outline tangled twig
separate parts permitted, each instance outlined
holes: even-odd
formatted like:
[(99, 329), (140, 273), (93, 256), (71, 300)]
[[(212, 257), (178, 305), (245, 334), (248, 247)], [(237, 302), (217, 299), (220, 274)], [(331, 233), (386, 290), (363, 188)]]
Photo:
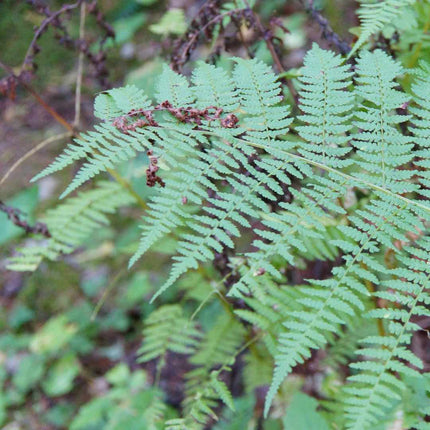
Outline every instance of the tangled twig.
[(97, 1), (91, 2), (88, 6), (89, 13), (95, 16), (96, 21), (99, 27), (103, 30), (104, 34), (100, 42), (100, 47), (98, 52), (94, 53), (90, 51), (90, 43), (86, 40), (82, 38), (74, 39), (69, 33), (65, 24), (65, 16), (69, 19), (68, 15), (75, 9), (79, 8), (86, 0), (78, 0), (74, 3), (70, 4), (66, 4), (56, 11), (52, 11), (46, 3), (40, 0), (27, 0), (27, 3), (32, 6), (37, 13), (45, 16), (40, 25), (35, 28), (33, 37), (29, 45), (18, 73), (11, 73), (0, 81), (0, 93), (12, 99), (15, 99), (16, 88), (19, 84), (28, 83), (34, 75), (37, 69), (36, 56), (40, 53), (41, 49), (38, 43), (40, 38), (49, 28), (53, 28), (54, 32), (54, 36), (62, 46), (83, 53), (87, 59), (95, 69), (95, 75), (102, 87), (106, 88), (110, 85), (107, 79), (108, 71), (106, 64), (106, 54), (104, 50), (104, 45), (107, 39), (115, 36), (114, 32), (112, 28), (105, 20), (103, 15), (98, 8)]
[[(186, 32), (182, 37), (175, 42), (174, 48), (171, 57), (171, 66), (173, 70), (179, 72), (195, 50), (199, 39), (203, 34), (208, 41), (213, 39), (214, 35), (221, 33), (222, 29), (223, 21), (226, 17), (230, 17), (233, 22), (239, 27), (239, 23), (243, 20), (248, 22), (252, 20), (252, 16), (248, 8), (242, 9), (235, 9), (224, 12), (219, 11), (223, 1), (217, 0), (210, 0), (205, 3), (191, 23)], [(219, 32), (214, 31), (219, 24)]]
[(341, 38), (331, 27), (327, 19), (315, 8), (314, 4), (314, 0), (304, 0), (304, 7), (306, 11), (309, 15), (319, 26), (321, 28), (323, 37), (332, 45), (337, 48), (339, 52), (343, 55), (348, 54), (351, 50), (350, 45)]
[(10, 221), (15, 225), (20, 228), (24, 229), (27, 234), (40, 234), (50, 239), (51, 235), (46, 224), (38, 222), (33, 226), (30, 225), (25, 221), (21, 219), (22, 213), (19, 209), (9, 206), (8, 206), (0, 200), (0, 211), (5, 213)]

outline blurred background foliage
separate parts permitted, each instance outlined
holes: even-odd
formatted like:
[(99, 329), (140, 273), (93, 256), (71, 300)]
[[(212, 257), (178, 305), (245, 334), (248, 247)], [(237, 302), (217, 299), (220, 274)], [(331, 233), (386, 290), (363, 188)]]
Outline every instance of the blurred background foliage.
[[(168, 351), (161, 371), (155, 360), (139, 362), (143, 323), (156, 307), (148, 301), (166, 274), (165, 268), (175, 244), (167, 237), (139, 264), (129, 271), (124, 268), (137, 245), (139, 234), (140, 210), (131, 206), (113, 217), (111, 225), (98, 231), (82, 248), (54, 264), (45, 261), (33, 275), (7, 271), (4, 263), (19, 243), (34, 240), (0, 213), (0, 424), (4, 430), (27, 429), (140, 430), (161, 429), (165, 420), (177, 417), (184, 392), (183, 375), (192, 368), (182, 355)], [(204, 3), (198, 0), (99, 0), (97, 5), (116, 34), (104, 44), (109, 87), (134, 84), (153, 97), (154, 83), (164, 63), (169, 62), (174, 40), (182, 36)], [(45, 179), (32, 186), (28, 180), (46, 166), (68, 141), (61, 139), (44, 147), (8, 173), (12, 166), (40, 142), (65, 130), (24, 87), (18, 85), (15, 98), (0, 96), (0, 179), (9, 176), (0, 185), (0, 199), (22, 211), (22, 216), (32, 225), (47, 208), (55, 206), (60, 191), (69, 180), (71, 172)], [(262, 402), (271, 376), (269, 363), (260, 362), (248, 363), (247, 374), (240, 376), (240, 367), (249, 357), (244, 357), (227, 382), (233, 391), (236, 413), (223, 412), (218, 423), (210, 427), (219, 430), (265, 429), (324, 430), (329, 428), (317, 408), (317, 401), (296, 389), (304, 386), (309, 393), (317, 383), (318, 390), (335, 389), (337, 376), (321, 365), (295, 375), (285, 383), (271, 419), (262, 422)], [(75, 93), (78, 64), (77, 53), (61, 45), (50, 28), (38, 41), (37, 69), (28, 84), (49, 105), (70, 123), (75, 119)], [(282, 43), (279, 48), (283, 66), (293, 76), (313, 40), (328, 47), (319, 27), (309, 17), (300, 1), (262, 0), (252, 2), (265, 26), (275, 16), (288, 32), (277, 26), (273, 30)], [(203, 331), (213, 330), (224, 311), (216, 296), (216, 279), (220, 279), (212, 267), (182, 278), (178, 288), (162, 296), (156, 306), (179, 302), (186, 313)], [(0, 61), (18, 72), (34, 33), (34, 27), (41, 24), (43, 16), (35, 10), (33, 2), (3, 0), (0, 4)], [(430, 8), (427, 2), (417, 2), (410, 15), (386, 27), (378, 43), (387, 46), (387, 39), (399, 59), (407, 66), (415, 66), (418, 57), (430, 56)], [(226, 63), (226, 57), (254, 55), (270, 63), (272, 59), (265, 43), (252, 30), (239, 23), (242, 43), (238, 43), (236, 26), (227, 23), (222, 39), (199, 43), (183, 71), (189, 74), (194, 61), (203, 60)], [(341, 37), (350, 43), (358, 23), (355, 13), (357, 6), (354, 0), (319, 0), (314, 3)], [(95, 95), (103, 90), (92, 65), (84, 61), (79, 129), (89, 128), (94, 122), (92, 105)], [(145, 184), (146, 155), (121, 167), (120, 173), (144, 200), (151, 191)], [(93, 16), (87, 16), (85, 34), (91, 52), (98, 52), (101, 32)], [(80, 9), (71, 12), (65, 24), (71, 37), (79, 37)], [(224, 2), (225, 11), (240, 6), (241, 1)], [(65, 4), (61, 1), (48, 1), (51, 10), (57, 10)], [(400, 27), (404, 30), (400, 38), (395, 30)], [(0, 79), (9, 73), (2, 69)], [(270, 357), (262, 350), (262, 357)]]

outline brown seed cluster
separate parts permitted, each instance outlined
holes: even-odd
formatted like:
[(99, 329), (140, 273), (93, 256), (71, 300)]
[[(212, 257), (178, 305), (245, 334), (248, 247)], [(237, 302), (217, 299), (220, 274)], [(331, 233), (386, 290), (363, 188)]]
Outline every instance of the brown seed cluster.
[[(218, 121), (222, 128), (237, 128), (239, 120), (232, 112), (222, 118), (223, 109), (213, 106), (202, 109), (190, 107), (175, 107), (167, 100), (150, 109), (133, 109), (125, 115), (115, 118), (112, 123), (114, 127), (126, 134), (135, 131), (136, 129), (151, 126), (158, 127), (159, 123), (155, 120), (153, 115), (154, 111), (164, 111), (168, 112), (180, 122), (185, 123), (194, 124), (198, 126), (202, 124), (202, 121)], [(153, 188), (157, 183), (164, 188), (165, 183), (157, 173), (159, 169), (157, 157), (153, 155), (153, 151), (151, 149), (147, 151), (150, 163), (146, 171), (147, 185)], [(182, 204), (187, 204), (186, 197)]]

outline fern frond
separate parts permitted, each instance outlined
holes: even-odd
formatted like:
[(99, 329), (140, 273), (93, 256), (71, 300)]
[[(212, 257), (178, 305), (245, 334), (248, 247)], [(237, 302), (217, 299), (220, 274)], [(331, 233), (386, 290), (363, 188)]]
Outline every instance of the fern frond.
[(239, 309), (235, 311), (235, 314), (245, 321), (260, 329), (266, 334), (263, 338), (263, 342), (273, 357), (277, 354), (277, 339), (282, 331), (282, 325), (283, 315), (287, 315), (293, 311), (303, 310), (303, 306), (300, 303), (300, 298), (305, 297), (301, 286), (293, 286), (284, 285), (280, 286), (266, 277), (264, 284), (264, 291), (259, 295), (249, 297), (245, 296), (243, 299), (250, 309)]
[(9, 270), (22, 271), (35, 271), (44, 258), (55, 260), (61, 255), (71, 253), (79, 246), (96, 230), (102, 226), (110, 224), (107, 215), (115, 212), (117, 208), (128, 205), (134, 202), (134, 198), (116, 182), (100, 181), (95, 189), (79, 193), (77, 197), (71, 198), (55, 208), (48, 211), (44, 220), (52, 237), (36, 245), (17, 249), (21, 255), (11, 258), (8, 266)]
[(324, 50), (315, 44), (305, 57), (301, 75), (299, 79), (300, 83), (300, 107), (304, 114), (298, 118), (306, 124), (295, 128), (304, 141), (299, 144), (298, 151), (304, 157), (338, 168), (344, 168), (352, 162), (345, 158), (351, 149), (346, 146), (348, 139), (347, 134), (351, 128), (350, 120), (354, 97), (347, 89), (351, 82), (352, 73), (348, 71), (348, 66), (343, 64), (343, 60), (340, 56)]
[[(189, 106), (194, 102), (195, 98), (187, 80), (185, 77), (174, 72), (166, 65), (164, 65), (157, 87), (156, 98), (158, 102), (163, 102), (167, 100), (175, 107)], [(168, 120), (172, 118), (167, 115)]]
[[(204, 207), (206, 214), (193, 217), (188, 224), (193, 233), (186, 235), (179, 245), (173, 266), (168, 279), (157, 292), (153, 300), (173, 284), (182, 274), (204, 262), (213, 259), (214, 252), (220, 252), (223, 246), (232, 248), (234, 244), (232, 238), (240, 235), (238, 226), (249, 226), (247, 217), (252, 216), (256, 217), (259, 210), (268, 211), (268, 206), (262, 199), (275, 200), (275, 195), (284, 193), (278, 182), (290, 182), (284, 171), (288, 171), (287, 162), (266, 158), (258, 162), (256, 167), (250, 163), (249, 157), (256, 151), (253, 147), (244, 145), (243, 141), (235, 137), (240, 133), (246, 132), (247, 138), (261, 142), (275, 142), (277, 136), (286, 132), (291, 121), (288, 117), (289, 108), (280, 105), (280, 86), (269, 67), (256, 60), (247, 62), (237, 59), (237, 64), (233, 72), (241, 109), (245, 112), (239, 116), (241, 127), (234, 129), (225, 128), (211, 124), (207, 126), (207, 135), (217, 137), (210, 142), (223, 151), (217, 151), (215, 156), (220, 158), (220, 163), (213, 163), (213, 167), (218, 169), (215, 178), (225, 177), (230, 186), (236, 191), (232, 194), (219, 191), (215, 198), (208, 198), (209, 206)], [(247, 177), (240, 173), (239, 168), (248, 171)], [(207, 159), (203, 151), (202, 160)]]
[(264, 228), (256, 231), (262, 239), (256, 240), (253, 244), (258, 250), (252, 253), (247, 254), (248, 268), (242, 275), (238, 282), (233, 285), (229, 292), (229, 296), (240, 297), (245, 293), (251, 292), (256, 293), (266, 281), (266, 277), (260, 275), (266, 273), (277, 279), (282, 279), (282, 274), (272, 265), (271, 260), (276, 256), (280, 256), (289, 264), (294, 265), (295, 261), (294, 252), (297, 248), (298, 252), (307, 253), (306, 245), (313, 247), (313, 241), (322, 237), (318, 232), (325, 231), (324, 221), (327, 217), (327, 207), (340, 214), (344, 211), (334, 203), (345, 192), (346, 184), (320, 178), (317, 184), (301, 190), (301, 192), (292, 191), (295, 198), (294, 204), (281, 203), (282, 212), (272, 213), (268, 219), (263, 221)]
[(32, 182), (58, 171), (81, 160), (85, 160), (75, 177), (60, 197), (63, 198), (87, 181), (100, 173), (105, 172), (119, 163), (130, 159), (136, 156), (137, 152), (145, 151), (152, 146), (151, 139), (156, 139), (157, 135), (147, 129), (141, 129), (137, 132), (131, 133), (127, 135), (118, 130), (115, 126), (109, 123), (102, 123), (95, 126), (95, 131), (88, 132), (77, 139), (64, 150), (63, 154), (59, 155), (55, 161), (43, 171), (32, 179)]
[[(135, 155), (135, 150), (143, 151), (146, 147), (121, 134), (115, 127), (111, 125), (110, 121), (135, 109), (148, 108), (151, 103), (143, 92), (135, 86), (128, 86), (121, 88), (113, 89), (97, 96), (95, 102), (95, 115), (106, 122), (95, 127), (96, 131), (86, 133), (77, 138), (74, 143), (68, 145), (62, 154), (58, 156), (53, 163), (33, 178), (32, 182), (63, 169), (79, 160), (87, 160), (78, 174), (79, 179), (75, 179), (74, 187), (70, 185), (67, 191), (62, 194), (64, 196), (87, 180), (113, 166), (114, 163)], [(130, 148), (134, 145), (134, 151)], [(151, 145), (146, 141), (148, 147)]]
[(242, 341), (244, 332), (243, 326), (236, 321), (232, 316), (223, 314), (219, 316), (214, 325), (204, 337), (197, 350), (189, 360), (196, 368), (188, 373), (188, 379), (192, 380), (194, 376), (202, 375), (207, 376), (212, 367), (218, 364), (228, 364), (234, 356), (234, 354), (239, 347)]
[(203, 430), (210, 421), (218, 421), (218, 415), (214, 410), (219, 404), (220, 400), (230, 409), (234, 411), (235, 409), (232, 395), (226, 384), (220, 378), (221, 372), (228, 372), (232, 370), (227, 366), (223, 366), (219, 369), (211, 372), (210, 375), (206, 375), (206, 379), (201, 381), (198, 387), (192, 394), (188, 393), (183, 403), (184, 413), (184, 418), (179, 423), (189, 429)]
[(231, 393), (227, 386), (222, 380), (218, 379), (220, 371), (212, 371), (210, 377), (212, 387), (218, 396), (223, 402), (230, 410), (235, 411), (232, 394)]
[(414, 102), (410, 107), (410, 111), (414, 116), (412, 132), (414, 136), (414, 140), (420, 149), (415, 154), (417, 158), (415, 164), (419, 169), (418, 173), (421, 186), (419, 193), (428, 199), (430, 196), (430, 157), (429, 157), (430, 143), (430, 64), (422, 62), (416, 72), (414, 81), (411, 88), (414, 96)]
[(165, 422), (165, 430), (196, 430), (196, 426), (192, 426), (190, 427), (185, 418), (176, 418), (176, 419), (172, 419)]
[(407, 182), (415, 172), (410, 170), (399, 170), (398, 167), (406, 164), (412, 159), (413, 155), (411, 151), (413, 145), (409, 136), (405, 136), (398, 130), (397, 125), (409, 119), (407, 115), (398, 115), (392, 112), (406, 103), (408, 99), (405, 93), (395, 89), (396, 84), (395, 79), (403, 71), (399, 63), (395, 62), (384, 52), (380, 50), (372, 52), (364, 52), (358, 60), (357, 67), (357, 79), (356, 93), (363, 101), (363, 110), (356, 112), (356, 125), (361, 131), (354, 135), (353, 144), (357, 150), (358, 157), (357, 164), (366, 171), (365, 177), (373, 183), (400, 194), (417, 189), (413, 184)]
[[(166, 185), (152, 201), (149, 205), (151, 209), (145, 217), (145, 222), (142, 227), (143, 232), (138, 249), (130, 261), (131, 266), (148, 251), (156, 242), (179, 226), (184, 225), (191, 217), (191, 213), (187, 208), (190, 204), (201, 205), (203, 200), (207, 197), (207, 188), (217, 193), (218, 189), (213, 180), (221, 179), (226, 172), (231, 173), (225, 161), (231, 158), (240, 158), (238, 145), (227, 145), (222, 142), (214, 142), (212, 148), (205, 153), (196, 152), (188, 154), (187, 158), (173, 173), (166, 181)], [(193, 72), (193, 85), (192, 90), (196, 99), (197, 108), (206, 108), (212, 106), (222, 106), (226, 112), (232, 112), (239, 106), (233, 82), (223, 69), (203, 63)], [(223, 85), (218, 84), (222, 81)]]
[(96, 117), (106, 121), (114, 119), (129, 112), (134, 109), (147, 108), (151, 105), (150, 101), (142, 90), (133, 85), (127, 85), (127, 86), (110, 90), (102, 93), (97, 96), (94, 103), (94, 114)]
[[(357, 334), (364, 343), (358, 354), (366, 359), (352, 365), (353, 375), (345, 392), (347, 428), (363, 430), (380, 423), (396, 394), (406, 390), (406, 375), (416, 375), (421, 362), (409, 350), (410, 337), (419, 328), (415, 321), (418, 315), (430, 316), (428, 289), (430, 242), (426, 235), (430, 221), (429, 191), (430, 87), (429, 65), (417, 71), (410, 98), (399, 87), (397, 80), (405, 72), (400, 65), (381, 50), (362, 53), (353, 72), (339, 57), (314, 45), (305, 58), (298, 85), (300, 114), (294, 126), (294, 138), (289, 139), (290, 109), (282, 99), (280, 83), (269, 67), (256, 60), (235, 60), (232, 74), (213, 66), (199, 63), (190, 81), (165, 67), (161, 77), (155, 107), (141, 95), (142, 123), (134, 128), (116, 127), (139, 101), (128, 91), (100, 95), (97, 110), (106, 121), (75, 143), (52, 166), (53, 171), (80, 159), (85, 162), (67, 193), (87, 179), (149, 148), (166, 168), (165, 187), (156, 189), (144, 218), (142, 238), (131, 265), (164, 236), (176, 232), (177, 247), (171, 271), (153, 299), (175, 283), (185, 273), (215, 259), (218, 254), (250, 242), (244, 252), (229, 262), (238, 279), (227, 293), (246, 304), (233, 315), (221, 315), (199, 343), (200, 333), (182, 314), (179, 305), (167, 305), (152, 314), (146, 322), (141, 352), (143, 361), (165, 356), (168, 350), (192, 355), (189, 360), (194, 367), (186, 376), (185, 417), (168, 423), (169, 429), (201, 429), (215, 418), (220, 398), (231, 408), (233, 404), (227, 385), (222, 382), (220, 372), (231, 365), (240, 350), (255, 369), (260, 362), (259, 351), (271, 365), (273, 356), (275, 365), (272, 382), (265, 402), (265, 416), (283, 380), (316, 349), (345, 344), (342, 335), (353, 328), (353, 322), (365, 326), (369, 316), (378, 320), (369, 333)], [(318, 258), (333, 261), (328, 279), (308, 279), (300, 286), (286, 285), (290, 268)], [(81, 237), (78, 232), (45, 252), (58, 253), (58, 246), (75, 245), (93, 229), (106, 221), (106, 211), (96, 206), (96, 215), (86, 214)], [(245, 329), (236, 317), (251, 325), (264, 339), (257, 344), (255, 357), (243, 345)], [(386, 0), (373, 8), (379, 12), (389, 5), (396, 11), (404, 1)], [(36, 264), (43, 256), (30, 252), (26, 265)], [(52, 224), (53, 232), (62, 232), (67, 224)], [(411, 102), (410, 116), (397, 113)], [(385, 322), (384, 333), (375, 334), (380, 322)], [(413, 135), (404, 130), (411, 119)], [(358, 339), (347, 344), (346, 356)], [(376, 28), (387, 19), (378, 17)]]
[(199, 62), (192, 75), (193, 90), (196, 101), (197, 108), (206, 108), (210, 106), (222, 107), (225, 112), (232, 113), (236, 111), (239, 107), (239, 103), (237, 91), (235, 87), (234, 82), (227, 72), (223, 69), (203, 62)]
[[(133, 94), (134, 87), (127, 87), (111, 90), (106, 94), (102, 94), (98, 96), (100, 100), (96, 103), (97, 115), (101, 116), (107, 121), (95, 126), (95, 130), (82, 135), (66, 148), (62, 154), (48, 167), (31, 180), (34, 181), (65, 168), (79, 160), (85, 161), (73, 180), (60, 197), (65, 196), (93, 177), (114, 167), (119, 163), (135, 157), (138, 152), (145, 152), (153, 147), (153, 142), (161, 141), (169, 145), (169, 153), (164, 153), (160, 147), (158, 156), (165, 154), (167, 162), (171, 162), (175, 151), (181, 141), (190, 144), (191, 148), (199, 143), (190, 138), (191, 131), (188, 124), (178, 125), (175, 130), (167, 133), (168, 126), (174, 119), (171, 115), (161, 114), (165, 127), (161, 128), (152, 126), (133, 128), (125, 132), (111, 120), (113, 114), (120, 113), (119, 118), (123, 118), (134, 110), (138, 113), (143, 110), (151, 108), (151, 103), (141, 90), (136, 89), (135, 94)], [(180, 107), (188, 105), (194, 100), (186, 79), (173, 72), (166, 66), (160, 78), (164, 84), (159, 89), (157, 96), (161, 102), (165, 101), (167, 96), (171, 97)]]
[[(290, 204), (281, 204), (282, 212), (278, 214), (271, 214), (270, 221), (263, 220), (264, 229), (257, 231), (262, 239), (254, 242), (259, 251), (248, 255), (250, 270), (231, 288), (229, 295), (239, 296), (244, 292), (258, 290), (258, 282), (254, 274), (264, 270), (279, 279), (280, 275), (269, 260), (278, 254), (290, 264), (294, 264), (293, 249), (300, 249), (303, 253), (307, 252), (306, 245), (312, 245), (312, 240), (322, 237), (317, 232), (326, 230), (321, 220), (327, 217), (327, 208), (337, 214), (344, 212), (335, 202), (345, 193), (348, 182), (335, 174), (317, 178), (307, 164), (292, 158), (283, 152), (274, 150), (274, 154), (289, 164), (294, 164), (303, 176), (313, 178), (314, 183), (298, 192), (292, 190), (295, 200)], [(297, 127), (300, 135), (306, 141), (299, 144), (298, 150), (305, 159), (329, 166), (346, 167), (351, 162), (342, 159), (349, 151), (345, 146), (348, 138), (346, 134), (352, 126), (347, 124), (353, 104), (353, 97), (347, 90), (351, 76), (341, 58), (321, 49), (315, 44), (305, 57), (305, 65), (302, 70), (300, 92), (300, 105), (304, 114), (299, 118), (308, 124)]]
[(181, 306), (177, 305), (164, 305), (151, 313), (145, 321), (145, 326), (143, 332), (143, 344), (138, 353), (140, 362), (146, 362), (158, 358), (162, 358), (162, 363), (167, 352), (170, 351), (181, 354), (190, 354), (194, 351), (200, 337), (201, 333), (196, 329), (195, 325), (189, 322), (188, 318), (184, 317)]
[(360, 35), (349, 55), (350, 57), (358, 50), (359, 50), (368, 39), (383, 29), (385, 25), (391, 22), (398, 17), (400, 17), (408, 6), (414, 3), (414, 0), (359, 0), (361, 5), (358, 11), (358, 16), (360, 20)]
[(422, 368), (422, 361), (408, 349), (413, 332), (421, 328), (411, 319), (415, 316), (430, 316), (430, 312), (426, 307), (430, 301), (429, 289), (430, 272), (427, 262), (430, 255), (430, 242), (428, 238), (423, 238), (420, 242), (420, 247), (409, 247), (404, 250), (408, 254), (397, 257), (404, 267), (391, 270), (394, 278), (383, 282), (387, 289), (374, 293), (378, 297), (402, 307), (391, 306), (371, 311), (369, 316), (381, 319), (386, 322), (386, 334), (382, 336), (374, 336), (365, 338), (362, 342), (365, 346), (356, 353), (366, 357), (366, 361), (352, 363), (351, 368), (360, 372), (348, 378), (352, 385), (345, 386), (346, 399), (347, 429), (369, 429), (383, 418), (384, 409), (392, 404), (406, 388), (404, 382), (396, 376), (419, 376), (418, 369)]
[[(158, 391), (154, 391), (154, 392), (150, 401), (147, 405), (144, 412), (143, 411), (142, 417), (145, 423), (145, 429), (150, 430), (157, 430), (160, 428), (160, 424), (164, 422), (165, 414), (167, 406), (162, 399), (162, 393)], [(150, 393), (144, 393), (146, 395)]]
[(258, 387), (267, 386), (270, 384), (274, 362), (271, 355), (265, 347), (258, 342), (253, 348), (252, 352), (245, 355), (244, 360), (245, 364), (243, 372), (243, 380), (245, 392), (249, 394), (254, 393)]
[[(299, 300), (308, 310), (292, 312), (284, 325), (287, 331), (281, 334), (279, 340), (279, 354), (276, 360), (273, 381), (267, 396), (265, 409), (266, 413), (273, 398), (283, 380), (292, 370), (294, 366), (310, 356), (311, 349), (318, 349), (326, 344), (330, 335), (339, 331), (339, 325), (343, 325), (347, 319), (358, 311), (364, 309), (364, 300), (369, 294), (367, 287), (367, 282), (378, 284), (380, 276), (386, 273), (387, 269), (377, 261), (374, 256), (383, 245), (394, 249), (393, 240), (405, 240), (405, 231), (414, 231), (416, 224), (416, 219), (414, 214), (408, 211), (396, 201), (383, 201), (376, 200), (367, 206), (366, 211), (361, 211), (360, 216), (353, 216), (349, 218), (356, 226), (340, 226), (341, 231), (356, 242), (336, 241), (337, 246), (344, 252), (345, 266), (333, 268), (333, 278), (320, 281), (312, 281), (313, 286), (308, 290), (308, 298)], [(368, 224), (369, 219), (374, 220), (375, 224)]]
[(247, 114), (243, 119), (243, 126), (247, 131), (246, 139), (250, 140), (256, 143), (262, 143), (266, 144), (280, 135), (285, 135), (288, 131), (291, 119), (287, 118), (288, 112), (284, 106), (279, 105), (281, 100), (280, 91), (280, 85), (270, 67), (258, 60), (244, 60), (236, 57), (236, 66), (233, 71), (233, 77), (235, 81), (240, 99), (240, 106)]

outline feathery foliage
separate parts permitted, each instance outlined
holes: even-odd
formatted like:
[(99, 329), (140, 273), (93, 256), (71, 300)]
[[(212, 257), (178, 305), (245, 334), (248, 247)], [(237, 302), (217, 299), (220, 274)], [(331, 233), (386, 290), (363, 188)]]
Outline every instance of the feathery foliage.
[(397, 18), (400, 17), (415, 0), (360, 0), (360, 6), (357, 13), (360, 20), (360, 35), (349, 55), (351, 56), (364, 45), (369, 38), (379, 32), (388, 24), (392, 22)]
[[(348, 429), (368, 429), (390, 418), (389, 412), (407, 389), (406, 377), (417, 376), (422, 364), (410, 349), (411, 335), (420, 328), (415, 318), (427, 316), (430, 243), (426, 235), (430, 219), (429, 191), (430, 71), (425, 63), (416, 74), (410, 95), (399, 87), (399, 80), (406, 71), (382, 50), (361, 53), (353, 70), (341, 57), (314, 45), (307, 55), (297, 83), (300, 113), (293, 119), (286, 95), (272, 70), (260, 60), (233, 59), (232, 72), (200, 62), (189, 80), (164, 67), (155, 103), (133, 87), (108, 91), (96, 99), (96, 114), (105, 121), (72, 144), (40, 177), (82, 160), (83, 164), (64, 194), (68, 194), (90, 178), (136, 156), (136, 152), (147, 152), (149, 163), (147, 172), (148, 184), (156, 186), (143, 219), (141, 241), (129, 264), (137, 264), (164, 236), (171, 235), (177, 244), (170, 273), (154, 295), (153, 301), (186, 274), (228, 252), (236, 256), (230, 261), (226, 295), (215, 289), (223, 304), (237, 309), (219, 315), (212, 327), (201, 336), (195, 325), (187, 321), (179, 305), (167, 305), (154, 312), (145, 323), (142, 361), (164, 356), (168, 350), (190, 355), (189, 362), (195, 367), (186, 374), (186, 394), (183, 418), (168, 421), (167, 429), (200, 429), (215, 419), (219, 399), (232, 408), (231, 392), (221, 377), (247, 348), (245, 361), (258, 363), (258, 351), (266, 351), (274, 360), (273, 376), (264, 407), (266, 417), (281, 386), (297, 365), (304, 364), (315, 351), (337, 343), (357, 321), (374, 322), (379, 332), (353, 340), (361, 343), (340, 400)], [(399, 13), (410, 1), (389, 0), (377, 3), (364, 2), (361, 10), (362, 32), (354, 50)], [(330, 261), (327, 277), (301, 280), (300, 286), (289, 286), (288, 269), (316, 259)], [(245, 335), (251, 326), (256, 337)], [(254, 357), (250, 344), (257, 343)], [(242, 251), (244, 239), (250, 245)], [(408, 115), (403, 111), (411, 103)]]
[(17, 249), (18, 255), (10, 258), (8, 269), (18, 271), (34, 271), (44, 259), (56, 260), (59, 256), (71, 253), (87, 239), (99, 228), (104, 225), (108, 225), (109, 221), (106, 215), (114, 213), (119, 207), (129, 205), (134, 202), (134, 197), (117, 183), (106, 181), (99, 181), (95, 189), (79, 193), (77, 197), (72, 198), (48, 211), (44, 220), (50, 233), (50, 238), (34, 245)]
[(186, 319), (182, 315), (182, 308), (178, 305), (166, 305), (151, 313), (145, 321), (145, 327), (143, 331), (144, 343), (138, 352), (140, 356), (138, 361), (145, 362), (161, 357), (161, 363), (164, 363), (165, 354), (170, 351), (181, 354), (191, 354), (194, 350), (201, 333)]

